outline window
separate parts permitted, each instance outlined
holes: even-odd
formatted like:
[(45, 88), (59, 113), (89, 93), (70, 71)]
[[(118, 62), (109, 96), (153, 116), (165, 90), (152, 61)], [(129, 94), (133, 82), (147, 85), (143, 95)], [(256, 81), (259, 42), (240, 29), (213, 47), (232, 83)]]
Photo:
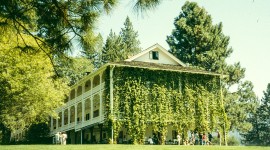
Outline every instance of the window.
[(157, 60), (159, 60), (159, 55), (158, 51), (150, 51), (150, 59)]
[(94, 118), (99, 116), (99, 110), (100, 109), (96, 110), (93, 112), (93, 116)]
[(93, 88), (99, 85), (100, 83), (100, 76), (98, 75), (96, 75), (93, 80)]
[(177, 139), (177, 131), (176, 130), (172, 130), (172, 139)]
[(85, 87), (85, 91), (89, 91), (91, 88), (91, 81), (89, 79), (87, 82), (86, 80)]
[(75, 98), (75, 89), (73, 89), (70, 94), (70, 96), (71, 98), (70, 97), (71, 100)]
[(90, 113), (86, 114), (86, 120), (89, 120), (90, 118), (90, 114), (88, 114)]
[(82, 94), (82, 86), (79, 86), (77, 90), (77, 96), (83, 95)]

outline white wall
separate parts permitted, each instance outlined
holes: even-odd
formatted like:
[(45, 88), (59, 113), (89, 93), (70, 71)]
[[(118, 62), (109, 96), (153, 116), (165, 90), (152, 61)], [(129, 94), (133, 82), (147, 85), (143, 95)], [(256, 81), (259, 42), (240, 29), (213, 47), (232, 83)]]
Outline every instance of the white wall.
[(159, 60), (150, 59), (149, 54), (150, 56), (149, 52), (135, 59), (134, 61), (138, 61), (147, 62), (155, 63), (166, 64), (177, 65), (179, 64), (170, 58), (170, 57), (160, 50), (156, 48), (157, 49), (151, 50), (154, 51), (158, 51), (159, 53)]

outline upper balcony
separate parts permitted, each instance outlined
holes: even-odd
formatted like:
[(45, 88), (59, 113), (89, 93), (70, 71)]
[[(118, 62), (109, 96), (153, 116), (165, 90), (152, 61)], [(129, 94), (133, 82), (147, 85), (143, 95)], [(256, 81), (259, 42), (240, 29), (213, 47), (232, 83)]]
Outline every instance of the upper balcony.
[(91, 75), (88, 76), (83, 79), (72, 87), (72, 88), (67, 99), (66, 98), (65, 103), (69, 103), (67, 102), (72, 101), (75, 99), (81, 99), (85, 97), (86, 94), (88, 96), (95, 93), (101, 90), (104, 88), (105, 76), (105, 71), (103, 70), (102, 72), (101, 70), (99, 74)]

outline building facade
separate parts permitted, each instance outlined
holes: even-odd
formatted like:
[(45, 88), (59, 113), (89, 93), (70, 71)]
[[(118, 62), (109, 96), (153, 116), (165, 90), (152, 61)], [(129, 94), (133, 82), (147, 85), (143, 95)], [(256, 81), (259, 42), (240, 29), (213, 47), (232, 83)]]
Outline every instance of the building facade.
[[(50, 134), (54, 142), (54, 135), (58, 132), (66, 132), (68, 136), (68, 143), (75, 144), (118, 143), (134, 143), (135, 139), (140, 144), (145, 141), (150, 137), (165, 141), (165, 144), (176, 144), (178, 131), (184, 129), (182, 125), (178, 127), (175, 119), (182, 115), (177, 115), (175, 110), (169, 108), (174, 108), (174, 102), (165, 102), (166, 107), (160, 106), (153, 101), (161, 99), (154, 94), (153, 90), (158, 85), (167, 91), (178, 89), (174, 91), (184, 91), (182, 87), (196, 84), (188, 84), (191, 82), (197, 83), (196, 78), (203, 78), (204, 86), (215, 79), (219, 81), (220, 75), (213, 73), (188, 67), (182, 62), (172, 55), (166, 50), (159, 45), (155, 44), (142, 52), (124, 61), (120, 62), (109, 63), (103, 66), (94, 72), (86, 76), (77, 83), (71, 87), (70, 93), (63, 106), (55, 110), (58, 115), (57, 119), (51, 116), (49, 125), (50, 129)], [(138, 99), (141, 102), (150, 101), (154, 105), (142, 106), (149, 110), (133, 110), (136, 97), (130, 98), (132, 94), (137, 92), (132, 91), (127, 96), (128, 86), (134, 86), (138, 83), (149, 91)], [(165, 123), (166, 132), (163, 133), (156, 125), (154, 120), (161, 120), (162, 118)], [(142, 126), (143, 130), (140, 130), (140, 135), (135, 134), (136, 129), (131, 128), (137, 125)], [(159, 110), (150, 110), (157, 106), (170, 112), (164, 113)], [(160, 102), (167, 101), (164, 97)], [(157, 144), (162, 144), (162, 142), (154, 141)], [(154, 115), (159, 111), (160, 116)], [(136, 80), (136, 84), (129, 82)], [(136, 90), (140, 92), (145, 90)], [(138, 116), (136, 112), (140, 112)], [(195, 117), (194, 120), (199, 119)], [(160, 118), (163, 114), (164, 117)]]

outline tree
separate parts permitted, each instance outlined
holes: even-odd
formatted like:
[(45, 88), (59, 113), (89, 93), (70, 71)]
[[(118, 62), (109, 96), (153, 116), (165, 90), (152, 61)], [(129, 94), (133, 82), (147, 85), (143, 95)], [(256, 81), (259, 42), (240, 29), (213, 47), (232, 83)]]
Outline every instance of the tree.
[(90, 40), (88, 41), (93, 41), (93, 43), (89, 45), (93, 45), (87, 49), (83, 49), (82, 52), (82, 56), (92, 61), (92, 65), (93, 64), (95, 69), (99, 68), (100, 66), (101, 68), (102, 62), (102, 57), (103, 43), (103, 39), (101, 35), (100, 33), (94, 40)]
[(264, 95), (262, 99), (261, 100), (261, 104), (257, 109), (255, 114), (252, 114), (252, 116), (249, 121), (252, 123), (253, 127), (253, 129), (246, 134), (244, 134), (245, 138), (247, 144), (256, 145), (270, 145), (270, 125), (269, 127), (270, 121), (270, 117), (269, 119), (270, 113), (270, 84), (268, 84), (267, 87), (266, 91), (264, 91)]
[(229, 37), (225, 36), (222, 32), (222, 22), (217, 25), (213, 25), (211, 17), (204, 8), (200, 8), (195, 2), (186, 2), (182, 8), (182, 12), (180, 12), (179, 16), (174, 20), (175, 29), (173, 30), (171, 35), (167, 37), (167, 42), (170, 47), (169, 51), (182, 61), (185, 63), (189, 63), (193, 66), (198, 66), (210, 71), (221, 71), (222, 67), (226, 64), (225, 60), (232, 52), (232, 48), (228, 48), (229, 41)]
[[(94, 30), (94, 26), (100, 15), (105, 12), (108, 13), (119, 3), (119, 0), (75, 0), (71, 1), (55, 0), (10, 0), (6, 1), (2, 0), (0, 3), (0, 22), (1, 26), (7, 26), (16, 30), (18, 35), (25, 34), (30, 35), (33, 41), (35, 41), (42, 50), (44, 46), (49, 47), (49, 51), (45, 52), (52, 55), (46, 55), (52, 59), (54, 55), (63, 56), (67, 51), (72, 50), (72, 41), (76, 39), (80, 41), (83, 48), (87, 49), (93, 42), (88, 39), (94, 39), (95, 35), (93, 31)], [(135, 9), (141, 12), (158, 5), (162, 0), (136, 0), (134, 6)], [(22, 35), (17, 37), (23, 39)]]
[(51, 142), (51, 138), (49, 137), (50, 129), (48, 125), (49, 124), (43, 123), (39, 123), (37, 124), (32, 124), (29, 128), (26, 133), (26, 139), (25, 139), (28, 144), (50, 144)]
[(112, 62), (117, 61), (124, 60), (124, 53), (122, 48), (123, 46), (122, 38), (121, 37), (117, 35), (111, 30), (103, 48), (102, 55), (102, 63), (104, 64), (108, 62)]
[[(81, 79), (87, 74), (92, 72), (94, 67), (93, 68), (93, 64), (90, 59), (85, 58), (85, 57), (78, 56), (76, 57), (70, 57), (67, 59), (58, 61), (58, 62), (54, 64), (57, 64), (56, 68), (58, 73), (58, 76), (62, 78), (67, 79), (68, 85), (72, 85), (74, 84)], [(57, 61), (56, 59), (55, 61)]]
[(119, 34), (122, 39), (123, 45), (124, 46), (123, 49), (125, 58), (123, 59), (127, 59), (129, 57), (139, 53), (141, 50), (140, 45), (140, 41), (136, 38), (138, 38), (138, 32), (134, 31), (132, 23), (129, 18), (128, 15), (124, 23), (124, 28), (121, 28), (120, 34)]
[[(63, 59), (68, 57), (68, 52), (73, 50), (72, 43), (75, 40), (79, 40), (83, 49), (95, 46), (96, 42), (92, 42), (96, 37), (93, 31), (95, 22), (103, 12), (109, 13), (116, 5), (119, 0), (78, 0), (74, 1), (52, 0), (13, 0), (3, 1), (0, 1), (0, 31), (2, 36), (0, 38), (0, 82), (2, 86), (0, 88), (0, 128), (6, 130), (1, 134), (9, 133), (10, 129), (29, 127), (32, 123), (46, 121), (47, 117), (52, 114), (53, 110), (60, 105), (65, 96), (68, 88), (66, 82), (56, 77), (54, 73), (62, 69), (55, 68), (55, 65), (64, 64), (61, 60), (70, 61)], [(139, 0), (135, 4), (135, 8), (144, 10), (153, 6), (160, 2), (156, 0), (143, 1)], [(4, 139), (9, 139), (6, 135)]]
[[(27, 128), (33, 123), (46, 122), (49, 115), (57, 115), (53, 113), (55, 108), (59, 107), (62, 103), (68, 91), (67, 83), (62, 79), (56, 78), (53, 67), (45, 53), (42, 52), (39, 47), (28, 35), (22, 34), (24, 41), (21, 39), (17, 40), (17, 35), (12, 33), (16, 32), (10, 28), (5, 28), (7, 34), (0, 37), (0, 57), (1, 61), (0, 66), (0, 85), (1, 83), (0, 92), (0, 124), (1, 130), (4, 129), (5, 131), (12, 130), (19, 128)], [(26, 43), (31, 46), (25, 46)]]
[[(170, 52), (185, 63), (189, 64), (193, 67), (198, 67), (210, 71), (220, 73), (222, 78), (223, 75), (228, 75), (228, 78), (222, 79), (221, 85), (223, 95), (221, 101), (224, 101), (225, 114), (224, 119), (230, 121), (226, 125), (226, 129), (236, 129), (243, 132), (251, 129), (251, 125), (247, 121), (250, 113), (254, 111), (256, 103), (256, 98), (253, 89), (252, 83), (247, 81), (240, 85), (240, 81), (244, 78), (245, 69), (241, 67), (239, 62), (232, 65), (226, 64), (226, 58), (228, 58), (233, 51), (231, 47), (229, 47), (229, 37), (224, 35), (222, 31), (222, 22), (214, 25), (211, 17), (204, 8), (200, 8), (196, 2), (186, 2), (183, 7), (178, 17), (175, 18), (174, 23), (175, 29), (173, 29), (172, 34), (167, 37), (167, 42), (170, 47)], [(229, 90), (232, 86), (238, 84), (239, 89), (234, 93)], [(224, 129), (223, 123), (220, 127)]]
[(257, 100), (257, 98), (253, 90), (253, 84), (249, 81), (244, 81), (246, 82), (241, 82), (239, 83), (237, 91), (234, 93), (228, 93), (228, 90), (225, 94), (227, 104), (225, 106), (225, 111), (227, 112), (228, 118), (230, 121), (230, 130), (236, 129), (244, 133), (248, 132), (252, 127), (252, 125), (249, 121), (249, 117), (254, 114), (258, 105)]
[(127, 59), (127, 58), (136, 54), (141, 51), (141, 48), (139, 47), (140, 43), (138, 39), (138, 32), (136, 32), (133, 30), (133, 26), (129, 18), (130, 17), (127, 17), (124, 23), (124, 28), (121, 28), (119, 35), (116, 35), (111, 29), (111, 31), (107, 39), (104, 47), (102, 53), (102, 62), (104, 63), (117, 61), (121, 61)]

